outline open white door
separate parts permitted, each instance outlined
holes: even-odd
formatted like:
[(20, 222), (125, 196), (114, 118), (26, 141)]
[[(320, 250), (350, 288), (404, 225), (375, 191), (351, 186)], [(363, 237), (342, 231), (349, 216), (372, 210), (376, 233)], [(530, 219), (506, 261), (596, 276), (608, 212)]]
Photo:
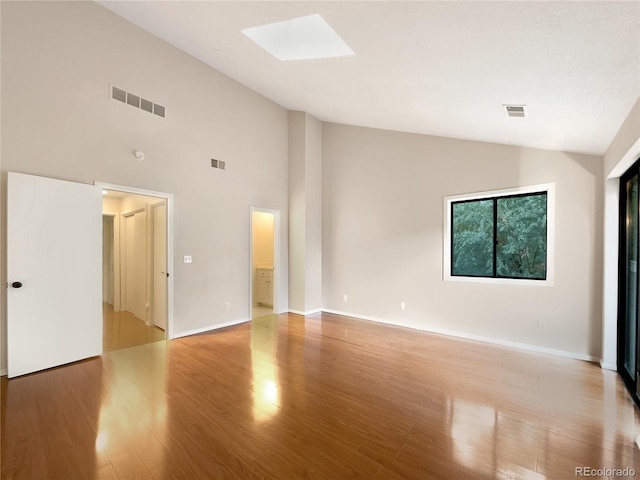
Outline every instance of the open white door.
[(7, 301), (8, 377), (14, 377), (102, 354), (102, 271), (102, 196), (100, 187), (9, 172), (8, 176), (7, 205), (7, 260), (8, 290)]

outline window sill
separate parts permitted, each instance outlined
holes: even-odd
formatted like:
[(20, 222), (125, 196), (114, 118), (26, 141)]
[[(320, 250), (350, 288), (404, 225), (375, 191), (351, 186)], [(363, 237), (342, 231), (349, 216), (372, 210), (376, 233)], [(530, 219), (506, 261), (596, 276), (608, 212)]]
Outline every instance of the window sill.
[(503, 278), (474, 277), (455, 276), (445, 274), (442, 281), (449, 282), (474, 283), (487, 284), (514, 285), (523, 286), (550, 287), (554, 286), (552, 279), (548, 278), (545, 280), (523, 279)]

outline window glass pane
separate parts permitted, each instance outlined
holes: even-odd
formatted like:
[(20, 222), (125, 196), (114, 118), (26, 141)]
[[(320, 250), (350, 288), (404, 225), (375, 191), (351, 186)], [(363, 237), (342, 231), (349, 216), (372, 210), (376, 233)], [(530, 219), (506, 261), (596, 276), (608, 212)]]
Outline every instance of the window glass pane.
[(452, 275), (477, 276), (493, 276), (493, 200), (479, 200), (466, 202), (452, 203)]
[(497, 198), (497, 233), (498, 241), (496, 254), (497, 276), (540, 279), (546, 279), (546, 262), (547, 194), (541, 194), (522, 196)]
[(636, 346), (637, 336), (636, 327), (637, 323), (638, 275), (638, 175), (634, 175), (626, 184), (627, 195), (626, 210), (626, 248), (625, 257), (626, 263), (625, 267), (626, 273), (626, 299), (624, 324), (625, 330), (623, 364), (631, 378), (636, 378)]

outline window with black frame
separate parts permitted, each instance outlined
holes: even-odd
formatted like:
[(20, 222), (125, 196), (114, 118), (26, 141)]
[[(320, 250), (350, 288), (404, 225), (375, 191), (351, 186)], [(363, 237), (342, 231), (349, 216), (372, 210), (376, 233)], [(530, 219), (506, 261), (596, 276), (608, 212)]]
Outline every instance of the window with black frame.
[(547, 279), (547, 191), (539, 192), (460, 200), (451, 202), (450, 212), (451, 228), (451, 276), (543, 280)]

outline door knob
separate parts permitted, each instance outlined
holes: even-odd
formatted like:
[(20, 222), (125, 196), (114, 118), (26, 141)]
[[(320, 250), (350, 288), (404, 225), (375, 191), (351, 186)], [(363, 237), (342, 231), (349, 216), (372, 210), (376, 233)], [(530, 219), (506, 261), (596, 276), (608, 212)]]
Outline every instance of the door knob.
[(24, 285), (22, 283), (17, 281), (18, 282), (14, 282), (10, 285), (14, 288), (20, 288)]

